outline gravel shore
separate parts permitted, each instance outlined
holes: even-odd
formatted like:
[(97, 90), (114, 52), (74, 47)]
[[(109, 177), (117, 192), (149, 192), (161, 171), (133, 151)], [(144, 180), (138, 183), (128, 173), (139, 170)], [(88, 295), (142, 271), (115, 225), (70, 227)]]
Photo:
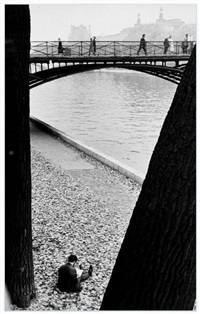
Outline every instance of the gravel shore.
[[(87, 169), (66, 169), (48, 158), (39, 149), (33, 139), (31, 152), (32, 164), (32, 205), (33, 247), (35, 282), (37, 293), (37, 298), (27, 310), (33, 311), (38, 310), (71, 310), (94, 311), (99, 309), (107, 285), (119, 250), (125, 234), (127, 227), (141, 188), (138, 184), (89, 157), (66, 144), (62, 143), (70, 151), (78, 156), (79, 160), (83, 160), (92, 166)], [(83, 290), (79, 293), (62, 293), (56, 288), (58, 269), (66, 260), (67, 256), (72, 252), (78, 256), (80, 262), (87, 268), (91, 263), (94, 268), (93, 276), (82, 284)]]

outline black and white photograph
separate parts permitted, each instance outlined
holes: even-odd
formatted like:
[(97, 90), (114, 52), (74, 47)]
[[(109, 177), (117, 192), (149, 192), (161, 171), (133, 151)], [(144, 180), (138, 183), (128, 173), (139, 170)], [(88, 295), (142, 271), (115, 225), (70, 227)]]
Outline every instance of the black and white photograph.
[(196, 216), (197, 164), (197, 116), (196, 112), (197, 96), (196, 81), (198, 77), (197, 67), (199, 6), (198, 1), (86, 1), (24, 1), (1, 1), (1, 66), (3, 70), (1, 76), (1, 147), (2, 197), (2, 226), (3, 252), (2, 257), (3, 311), (189, 311), (198, 311), (196, 258), (197, 254), (197, 220)]

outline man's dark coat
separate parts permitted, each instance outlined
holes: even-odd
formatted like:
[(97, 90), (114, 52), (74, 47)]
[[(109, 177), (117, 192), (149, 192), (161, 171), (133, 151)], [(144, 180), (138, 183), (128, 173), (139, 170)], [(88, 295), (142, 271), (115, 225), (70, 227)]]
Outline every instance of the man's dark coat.
[(76, 269), (69, 263), (66, 264), (61, 266), (58, 271), (59, 272), (59, 276), (57, 285), (60, 290), (60, 291), (71, 292), (79, 291), (78, 284)]

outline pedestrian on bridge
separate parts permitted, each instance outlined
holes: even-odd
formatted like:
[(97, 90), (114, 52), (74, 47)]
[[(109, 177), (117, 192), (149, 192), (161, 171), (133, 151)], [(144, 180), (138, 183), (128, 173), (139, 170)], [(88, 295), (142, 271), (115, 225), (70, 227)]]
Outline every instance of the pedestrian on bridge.
[(182, 43), (182, 50), (183, 54), (187, 54), (188, 52), (188, 34), (186, 34), (184, 39)]
[(146, 46), (145, 34), (143, 34), (141, 40), (140, 41), (140, 45), (138, 50), (137, 55), (139, 55), (140, 50), (143, 49), (145, 53), (145, 55), (147, 55)]
[(193, 36), (192, 35), (188, 35), (188, 51), (187, 49), (188, 54), (192, 54), (191, 53), (193, 49), (194, 44), (193, 43)]
[(170, 35), (168, 39), (169, 43), (169, 49), (170, 53), (173, 53), (174, 51), (174, 45), (172, 37), (172, 35)]
[(169, 42), (168, 38), (165, 38), (164, 43), (164, 54), (166, 54), (168, 50), (169, 46)]
[(93, 40), (94, 39), (90, 38), (90, 42), (89, 53), (89, 57), (92, 52), (93, 54)]
[(97, 37), (93, 36), (93, 41), (92, 39), (93, 43), (93, 54), (96, 55), (96, 38)]
[(62, 42), (60, 38), (58, 38), (58, 54), (63, 53), (63, 49)]

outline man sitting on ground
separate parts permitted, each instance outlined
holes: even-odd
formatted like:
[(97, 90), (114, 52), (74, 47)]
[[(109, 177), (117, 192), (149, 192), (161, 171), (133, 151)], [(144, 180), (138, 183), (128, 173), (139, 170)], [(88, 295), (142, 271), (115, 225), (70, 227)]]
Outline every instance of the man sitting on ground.
[(92, 276), (93, 268), (91, 264), (88, 271), (84, 271), (81, 266), (79, 268), (77, 267), (76, 266), (78, 259), (76, 255), (71, 254), (68, 258), (67, 263), (61, 266), (58, 271), (59, 272), (59, 276), (57, 286), (61, 292), (75, 292), (83, 290), (82, 289), (80, 282), (85, 280)]

